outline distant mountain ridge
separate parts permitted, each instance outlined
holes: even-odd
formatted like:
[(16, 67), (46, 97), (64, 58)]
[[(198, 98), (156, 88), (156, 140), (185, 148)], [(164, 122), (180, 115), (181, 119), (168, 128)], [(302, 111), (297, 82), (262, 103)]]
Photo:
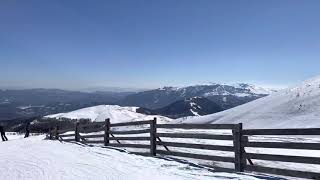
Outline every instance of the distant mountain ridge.
[(214, 102), (220, 106), (224, 109), (228, 109), (251, 101), (268, 95), (277, 91), (264, 88), (249, 84), (240, 83), (238, 84), (229, 85), (225, 84), (217, 84), (199, 85), (183, 87), (165, 87), (157, 89), (135, 93), (125, 97), (121, 103), (122, 105), (143, 107), (150, 109), (156, 109), (164, 107), (170, 104), (180, 100), (196, 97), (204, 97)]
[(103, 92), (87, 93), (76, 91), (71, 91), (56, 89), (25, 89), (23, 90), (0, 90), (0, 120), (7, 120), (19, 118), (26, 118), (36, 116), (40, 116), (62, 112), (70, 111), (81, 108), (103, 104), (114, 104), (118, 102), (131, 92)]
[[(232, 85), (220, 84), (198, 85), (178, 88), (172, 87), (167, 87), (139, 92), (113, 92), (107, 91), (85, 92), (54, 89), (40, 89), (4, 90), (0, 90), (0, 120), (7, 120), (19, 118), (26, 118), (36, 116), (41, 116), (70, 111), (82, 108), (104, 104), (141, 107), (149, 109), (158, 109), (166, 107), (173, 103), (196, 97), (202, 97), (206, 98), (225, 110), (254, 100), (273, 92), (267, 89), (248, 84), (241, 83)], [(165, 115), (166, 113), (171, 117), (180, 117), (182, 114), (189, 115), (191, 114), (182, 111), (181, 109), (188, 109), (185, 103), (180, 102), (171, 107), (177, 110), (175, 115), (171, 109), (171, 113), (167, 110), (163, 110)], [(179, 104), (181, 107), (177, 108)], [(207, 105), (210, 107), (213, 105)]]
[(223, 110), (220, 106), (213, 102), (203, 97), (193, 97), (195, 98), (191, 98), (177, 101), (165, 107), (158, 109), (152, 110), (144, 108), (138, 108), (137, 111), (138, 112), (145, 114), (151, 114), (149, 115), (155, 114), (164, 116), (175, 119), (176, 118), (184, 117), (189, 116), (201, 116), (210, 114), (222, 111)]

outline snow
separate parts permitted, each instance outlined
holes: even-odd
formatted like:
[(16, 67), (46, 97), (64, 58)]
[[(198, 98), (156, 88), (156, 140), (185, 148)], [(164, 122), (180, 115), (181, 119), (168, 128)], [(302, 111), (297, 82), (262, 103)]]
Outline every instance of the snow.
[[(192, 117), (182, 118), (170, 122), (175, 123), (237, 123), (241, 122), (244, 123), (244, 128), (301, 128), (320, 127), (320, 76), (304, 82), (297, 86), (283, 90), (268, 96), (232, 109), (222, 112), (210, 115), (199, 117)], [(246, 148), (246, 152), (265, 154), (292, 155), (293, 156), (320, 157), (320, 151), (304, 150), (273, 149), (253, 148)], [(320, 172), (320, 166), (307, 164), (291, 163), (269, 161), (253, 160), (254, 164), (256, 165), (286, 169), (290, 169), (302, 171)], [(250, 141), (279, 142), (297, 142), (320, 143), (320, 139), (313, 137), (306, 138), (297, 136), (293, 137), (265, 136), (254, 136), (250, 137)], [(162, 141), (190, 143), (220, 145), (232, 146), (232, 141), (225, 141), (196, 139), (161, 138)], [(235, 156), (232, 152), (214, 151), (170, 147), (169, 149), (173, 151), (211, 155), (218, 156), (231, 157)], [(182, 130), (174, 129), (169, 133), (193, 133), (226, 134), (231, 134), (231, 131), (226, 131), (196, 130)], [(203, 162), (203, 160), (193, 160), (194, 162), (209, 165), (214, 165), (229, 168), (233, 168), (234, 164), (219, 162)], [(212, 178), (212, 176), (198, 176), (199, 179)], [(188, 173), (184, 178), (190, 178)], [(175, 166), (168, 165), (171, 169)], [(164, 150), (161, 146), (158, 150)], [(175, 168), (172, 172), (177, 172)], [(194, 175), (197, 173), (189, 172)], [(129, 142), (133, 144), (138, 142)], [(154, 162), (150, 167), (154, 166)], [(169, 132), (162, 130), (164, 132)]]
[(1, 103), (0, 101), (0, 104), (10, 104), (10, 101), (8, 99), (4, 99)]
[(234, 95), (238, 97), (246, 97), (250, 95), (246, 93), (245, 93), (235, 93)]
[(171, 119), (163, 116), (153, 115), (153, 116), (141, 114), (142, 113), (137, 113), (136, 111), (138, 107), (123, 107), (116, 105), (98, 105), (100, 106), (95, 106), (81, 109), (66, 113), (61, 113), (52, 115), (44, 116), (47, 118), (55, 118), (60, 119), (58, 118), (80, 119), (89, 119), (96, 122), (101, 122), (108, 118), (110, 118), (111, 123), (129, 122), (133, 121), (150, 120), (152, 120), (155, 116), (159, 122), (162, 123), (171, 121)]
[[(205, 97), (218, 95), (222, 95), (226, 96), (231, 95), (239, 97), (244, 97), (258, 95), (267, 95), (272, 94), (278, 90), (259, 87), (251, 84), (237, 83), (235, 84), (230, 84), (232, 85), (224, 84), (220, 85), (218, 88), (211, 92), (208, 92), (204, 94)], [(239, 89), (246, 90), (246, 92), (241, 92), (232, 93), (225, 90), (225, 86), (232, 86), (235, 88)], [(218, 91), (219, 87), (221, 89), (223, 89), (223, 91)]]
[[(244, 150), (249, 153), (267, 154), (282, 155), (301, 156), (310, 157), (320, 157), (320, 150), (303, 150), (287, 149), (265, 148), (248, 148), (248, 147)], [(268, 161), (258, 160), (252, 159), (254, 165), (278, 168), (320, 173), (320, 165), (293, 163), (286, 162)], [(320, 137), (308, 137), (296, 136), (292, 137), (288, 136), (250, 136), (249, 138), (250, 142), (287, 142), (308, 143), (320, 143)], [(193, 144), (219, 145), (226, 146), (233, 146), (233, 141), (206, 139), (195, 139), (191, 138), (189, 139), (169, 138), (161, 137), (161, 141), (168, 142), (188, 143)], [(174, 147), (168, 146), (170, 151), (178, 152), (191, 153), (215, 156), (228, 157), (234, 157), (234, 152), (221, 151), (198, 149), (192, 149), (186, 148)], [(193, 130), (171, 129), (172, 130), (164, 129), (158, 129), (157, 132), (162, 133), (189, 133), (198, 134), (196, 133), (204, 134), (227, 135), (231, 135), (231, 130)], [(199, 160), (187, 158), (179, 157), (173, 157), (177, 159), (184, 160), (201, 165), (215, 166), (234, 169), (234, 164), (232, 163), (219, 162), (213, 161)], [(121, 140), (121, 143), (128, 144), (147, 144), (148, 146), (149, 142), (135, 141), (129, 141)], [(123, 148), (128, 151), (139, 152), (147, 152), (150, 150), (144, 149), (139, 150), (132, 148)], [(166, 151), (165, 148), (159, 145), (156, 149)], [(92, 134), (100, 134), (104, 132), (102, 132), (89, 133)], [(103, 140), (103, 138), (96, 138), (93, 140)], [(110, 143), (118, 143), (111, 139)], [(167, 158), (172, 156), (163, 156)], [(103, 146), (101, 144), (95, 146)], [(139, 135), (131, 135), (134, 136), (141, 136)], [(123, 135), (116, 135), (120, 137)], [(140, 135), (143, 136), (149, 136), (147, 135)], [(122, 136), (128, 136), (127, 134)], [(88, 135), (86, 134), (80, 134), (83, 135)]]
[(223, 97), (223, 102), (227, 102), (227, 97)]
[(197, 112), (192, 109), (190, 109), (190, 112), (196, 116), (200, 116), (198, 112)]
[(221, 95), (225, 96), (230, 95), (232, 94), (228, 92), (226, 92), (226, 91), (221, 93), (214, 91), (206, 93), (205, 92), (204, 97), (214, 96)]
[(238, 83), (233, 85), (233, 86), (237, 88), (246, 89), (250, 91), (251, 93), (256, 94), (266, 94), (264, 95), (273, 94), (275, 92), (276, 92), (280, 89), (273, 89), (269, 88), (261, 87), (251, 84)]
[(36, 136), (25, 139), (20, 136), (9, 136), (9, 141), (0, 143), (0, 176), (1, 180), (18, 180), (22, 179), (29, 180), (60, 180), (64, 179), (73, 180), (80, 179), (93, 180), (97, 179), (116, 180), (129, 179), (133, 180), (150, 179), (164, 179), (168, 180), (193, 179), (210, 179), (215, 180), (232, 179), (257, 180), (258, 178), (252, 176), (239, 174), (211, 172), (204, 168), (194, 167), (187, 164), (179, 163), (175, 161), (170, 161), (163, 159), (134, 155), (112, 149), (85, 145), (73, 143), (65, 143), (57, 141), (47, 140), (43, 140), (44, 136)]
[(190, 117), (177, 119), (173, 122), (194, 123), (244, 123), (244, 128), (311, 128), (320, 127), (320, 77), (319, 77), (306, 81), (295, 87), (279, 91), (270, 95), (248, 103), (225, 111), (209, 115), (198, 117)]
[(44, 105), (34, 106), (29, 105), (27, 106), (20, 106), (16, 108), (23, 110), (24, 110), (32, 108), (39, 108), (46, 107)]

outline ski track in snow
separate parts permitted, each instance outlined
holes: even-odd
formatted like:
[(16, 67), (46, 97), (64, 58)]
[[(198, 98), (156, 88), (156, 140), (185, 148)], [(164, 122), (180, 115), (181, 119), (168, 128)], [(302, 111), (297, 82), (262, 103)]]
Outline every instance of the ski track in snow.
[(0, 180), (57, 180), (90, 179), (94, 180), (105, 179), (111, 180), (140, 179), (172, 179), (176, 180), (183, 179), (238, 179), (255, 180), (259, 178), (246, 175), (227, 173), (210, 172), (205, 169), (192, 167), (186, 164), (160, 159), (129, 154), (110, 149), (98, 147), (92, 147), (71, 143), (65, 143), (57, 141), (43, 140), (45, 136), (35, 136), (25, 139), (20, 136), (8, 136), (9, 141), (0, 143)]

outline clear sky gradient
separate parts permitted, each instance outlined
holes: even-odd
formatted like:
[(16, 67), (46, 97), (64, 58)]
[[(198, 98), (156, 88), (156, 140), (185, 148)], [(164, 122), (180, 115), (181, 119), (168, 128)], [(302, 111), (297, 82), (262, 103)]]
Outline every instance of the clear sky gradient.
[(271, 86), (285, 86), (297, 83), (320, 73), (320, 0), (264, 0), (260, 1), (230, 0), (99, 0), (92, 1), (84, 0), (1, 0), (0, 5), (0, 86), (5, 87), (36, 87), (73, 89), (97, 86), (149, 88), (164, 86), (176, 86), (196, 84), (211, 82), (246, 82)]

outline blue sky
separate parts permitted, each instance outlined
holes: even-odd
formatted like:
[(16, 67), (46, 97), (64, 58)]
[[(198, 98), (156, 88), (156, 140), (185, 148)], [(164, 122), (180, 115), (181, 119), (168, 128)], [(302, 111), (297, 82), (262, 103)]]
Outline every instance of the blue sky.
[(316, 0), (303, 1), (299, 0), (266, 0), (262, 1), (212, 0), (99, 0), (92, 1), (82, 0), (36, 0), (20, 1), (2, 0), (0, 4), (0, 83), (2, 87), (34, 87), (76, 89), (97, 86), (152, 88), (168, 85), (175, 86), (197, 84), (211, 82), (246, 82), (269, 86), (285, 86), (297, 83), (311, 77), (319, 74), (320, 66), (320, 1)]

